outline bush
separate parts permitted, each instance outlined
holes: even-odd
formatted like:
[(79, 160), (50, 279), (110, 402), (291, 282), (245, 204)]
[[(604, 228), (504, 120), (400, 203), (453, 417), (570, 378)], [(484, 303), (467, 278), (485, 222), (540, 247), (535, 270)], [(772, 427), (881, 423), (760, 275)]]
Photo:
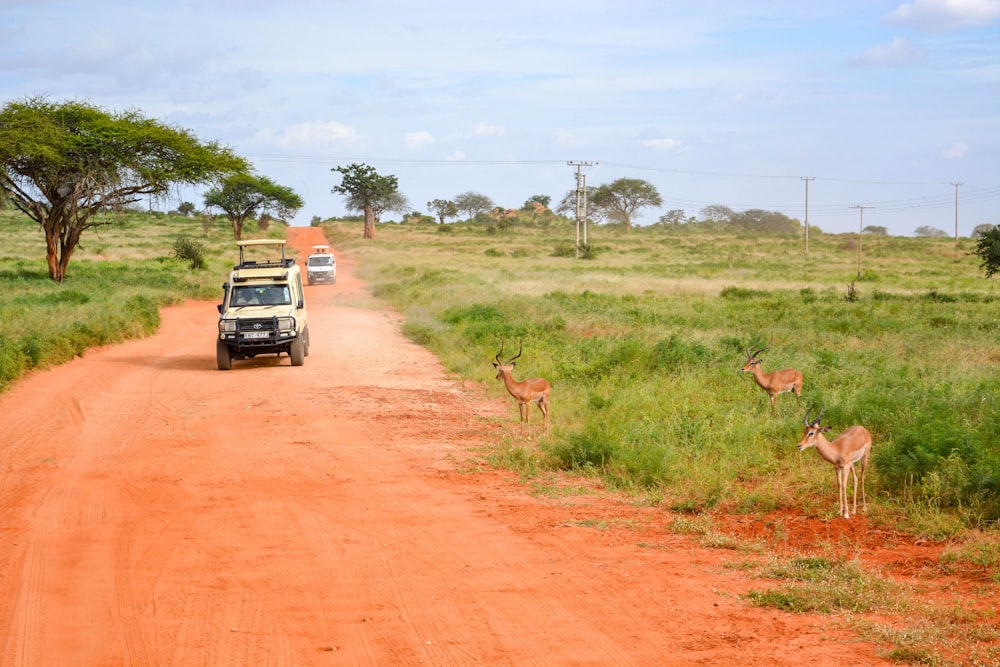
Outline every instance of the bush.
[(202, 270), (207, 268), (207, 263), (204, 257), (205, 248), (204, 244), (193, 240), (185, 236), (181, 236), (176, 239), (174, 243), (174, 257), (183, 261), (189, 262), (191, 268), (197, 270)]

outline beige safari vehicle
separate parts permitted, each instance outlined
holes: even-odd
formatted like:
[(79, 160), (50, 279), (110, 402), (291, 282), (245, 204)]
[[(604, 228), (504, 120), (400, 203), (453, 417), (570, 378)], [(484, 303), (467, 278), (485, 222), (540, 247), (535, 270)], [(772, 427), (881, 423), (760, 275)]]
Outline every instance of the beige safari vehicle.
[(228, 282), (223, 284), (223, 301), (218, 307), (217, 365), (220, 370), (231, 370), (233, 360), (250, 359), (262, 354), (288, 354), (292, 366), (301, 366), (309, 352), (308, 320), (300, 269), (293, 259), (285, 257), (285, 240), (281, 239), (238, 240), (239, 263), (233, 267)]

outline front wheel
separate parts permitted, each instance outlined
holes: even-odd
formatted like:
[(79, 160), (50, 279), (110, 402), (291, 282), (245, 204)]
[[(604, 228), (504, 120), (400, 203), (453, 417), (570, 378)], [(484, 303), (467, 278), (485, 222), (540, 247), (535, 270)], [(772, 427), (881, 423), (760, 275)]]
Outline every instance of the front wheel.
[(224, 371), (231, 370), (232, 366), (232, 358), (229, 346), (220, 340), (217, 340), (217, 363), (218, 369)]
[(289, 352), (292, 366), (301, 366), (304, 364), (305, 352), (305, 347), (301, 335), (291, 342)]

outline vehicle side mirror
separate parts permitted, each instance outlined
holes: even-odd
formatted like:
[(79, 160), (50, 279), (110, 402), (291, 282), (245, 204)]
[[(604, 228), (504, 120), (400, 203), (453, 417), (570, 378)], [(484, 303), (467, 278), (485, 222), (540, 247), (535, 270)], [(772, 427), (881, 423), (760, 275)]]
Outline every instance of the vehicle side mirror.
[(299, 299), (298, 303), (297, 304), (297, 309), (301, 309), (304, 308), (304, 299)]

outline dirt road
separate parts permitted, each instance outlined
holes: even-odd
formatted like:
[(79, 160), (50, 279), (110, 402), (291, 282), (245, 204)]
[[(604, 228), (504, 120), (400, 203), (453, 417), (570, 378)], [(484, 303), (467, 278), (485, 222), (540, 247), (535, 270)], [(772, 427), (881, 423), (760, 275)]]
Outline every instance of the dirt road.
[[(304, 367), (292, 368), (287, 357), (237, 362), (229, 373), (216, 370), (213, 335), (217, 314), (212, 303), (192, 303), (164, 310), (161, 332), (151, 338), (95, 351), (64, 366), (33, 374), (0, 399), (0, 664), (21, 666), (354, 665), (723, 665), (879, 664), (873, 646), (857, 641), (828, 618), (752, 608), (738, 596), (757, 583), (719, 565), (733, 554), (697, 548), (692, 540), (653, 527), (662, 510), (632, 507), (608, 495), (531, 496), (527, 487), (470, 464), (471, 450), (517, 421), (514, 405), (449, 378), (432, 355), (402, 338), (397, 317), (377, 305), (354, 275), (350, 257), (340, 257), (338, 285), (307, 288), (312, 346)], [(302, 249), (322, 241), (317, 228), (293, 228), (289, 242)]]

